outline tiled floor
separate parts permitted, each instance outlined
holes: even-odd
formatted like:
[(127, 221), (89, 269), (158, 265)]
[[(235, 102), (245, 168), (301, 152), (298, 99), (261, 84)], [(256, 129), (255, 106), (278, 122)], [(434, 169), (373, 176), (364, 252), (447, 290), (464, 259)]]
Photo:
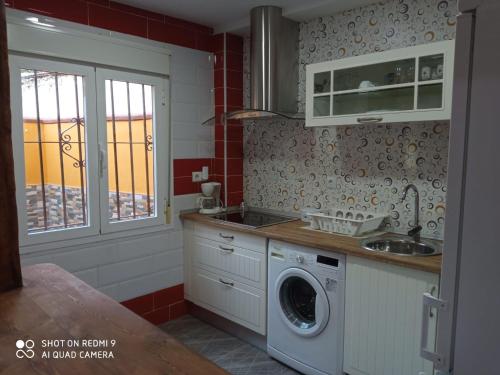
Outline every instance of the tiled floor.
[(230, 373), (236, 375), (293, 375), (298, 373), (276, 361), (269, 357), (267, 353), (235, 337), (193, 317), (188, 315), (167, 323), (161, 326), (162, 329), (192, 349), (223, 368)]

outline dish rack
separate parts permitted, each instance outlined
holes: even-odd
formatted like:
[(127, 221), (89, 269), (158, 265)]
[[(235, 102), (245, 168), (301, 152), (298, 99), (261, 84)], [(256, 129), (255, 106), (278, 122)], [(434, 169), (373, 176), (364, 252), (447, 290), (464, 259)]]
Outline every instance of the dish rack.
[(310, 225), (311, 229), (319, 230), (331, 233), (338, 233), (350, 236), (360, 236), (366, 233), (377, 230), (381, 225), (387, 215), (356, 211), (337, 209), (329, 211), (329, 214), (319, 213), (314, 213), (308, 214), (311, 220)]

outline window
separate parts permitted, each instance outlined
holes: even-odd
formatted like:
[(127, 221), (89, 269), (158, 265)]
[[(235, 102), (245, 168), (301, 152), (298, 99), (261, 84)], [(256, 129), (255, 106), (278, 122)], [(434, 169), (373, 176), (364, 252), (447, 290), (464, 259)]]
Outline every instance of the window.
[(165, 224), (164, 207), (167, 198), (168, 154), (168, 129), (164, 93), (167, 87), (165, 78), (24, 57), (11, 56), (11, 75), (14, 140), (21, 238), (25, 244), (38, 243)]

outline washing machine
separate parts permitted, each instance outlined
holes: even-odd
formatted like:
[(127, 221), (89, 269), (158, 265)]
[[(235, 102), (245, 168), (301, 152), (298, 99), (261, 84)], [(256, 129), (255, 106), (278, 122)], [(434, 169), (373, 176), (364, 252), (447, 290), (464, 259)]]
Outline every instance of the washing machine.
[(268, 257), (268, 324), (267, 349), (270, 356), (305, 374), (312, 375), (342, 375), (344, 319), (345, 284), (345, 255), (295, 245), (273, 240), (269, 242)]

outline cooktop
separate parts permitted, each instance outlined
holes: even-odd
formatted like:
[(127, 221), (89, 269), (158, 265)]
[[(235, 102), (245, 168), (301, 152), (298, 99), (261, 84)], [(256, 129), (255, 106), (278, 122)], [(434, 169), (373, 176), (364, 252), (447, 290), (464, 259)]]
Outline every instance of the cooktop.
[(295, 218), (262, 212), (255, 211), (249, 210), (245, 210), (243, 214), (241, 211), (230, 212), (213, 215), (212, 217), (218, 220), (230, 222), (257, 228), (296, 220)]

